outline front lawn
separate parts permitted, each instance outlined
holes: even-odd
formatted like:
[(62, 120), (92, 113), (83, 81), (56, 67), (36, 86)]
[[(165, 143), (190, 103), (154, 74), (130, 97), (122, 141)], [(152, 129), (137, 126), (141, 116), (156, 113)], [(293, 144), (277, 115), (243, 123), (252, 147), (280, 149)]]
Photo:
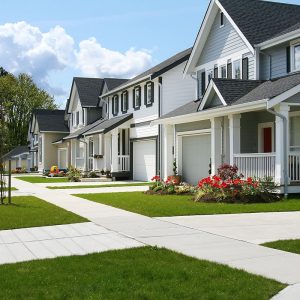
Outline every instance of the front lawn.
[(151, 184), (149, 183), (130, 183), (126, 184), (114, 184), (90, 185), (81, 185), (75, 186), (77, 185), (71, 186), (47, 186), (48, 189), (76, 189), (95, 188), (99, 188), (118, 187), (123, 187), (142, 186), (148, 186)]
[(12, 197), (12, 205), (0, 205), (0, 230), (33, 227), (53, 225), (66, 224), (78, 223), (83, 222), (87, 222), (87, 220), (79, 216), (44, 201), (35, 197)]
[(271, 242), (263, 244), (261, 245), (263, 246), (276, 249), (294, 253), (299, 254), (300, 254), (300, 241), (299, 239), (297, 240), (281, 240), (273, 242)]
[(68, 179), (65, 177), (59, 177), (51, 178), (39, 176), (21, 176), (19, 177), (15, 177), (15, 179), (19, 179), (30, 183), (51, 183), (64, 182), (68, 182)]
[(0, 266), (0, 273), (5, 274), (0, 281), (1, 298), (6, 299), (103, 299), (107, 300), (126, 299), (205, 299), (234, 299), (239, 300), (262, 299), (269, 299), (286, 286), (275, 281), (217, 264), (188, 257), (168, 250), (149, 247), (112, 251), (84, 256), (68, 257), (6, 265)]
[(264, 212), (300, 211), (300, 199), (283, 200), (279, 202), (270, 203), (248, 204), (235, 204), (213, 203), (208, 203), (194, 202), (191, 196), (163, 195), (149, 195), (139, 192), (132, 192), (130, 193), (120, 193), (98, 194), (85, 194), (75, 195), (75, 196), (119, 208), (129, 211), (152, 217), (176, 216), (189, 215), (200, 215), (223, 214), (251, 213)]

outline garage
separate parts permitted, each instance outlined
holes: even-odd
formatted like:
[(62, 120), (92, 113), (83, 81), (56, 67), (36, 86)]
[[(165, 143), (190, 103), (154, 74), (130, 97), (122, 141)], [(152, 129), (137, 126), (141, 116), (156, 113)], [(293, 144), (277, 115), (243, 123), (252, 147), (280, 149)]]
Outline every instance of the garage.
[(183, 180), (191, 184), (197, 184), (199, 181), (201, 179), (209, 176), (210, 163), (211, 151), (211, 134), (202, 134), (200, 135), (182, 136), (182, 172)]
[(156, 175), (156, 140), (142, 140), (140, 141), (134, 141), (133, 144), (133, 180), (140, 181), (151, 181), (151, 178)]

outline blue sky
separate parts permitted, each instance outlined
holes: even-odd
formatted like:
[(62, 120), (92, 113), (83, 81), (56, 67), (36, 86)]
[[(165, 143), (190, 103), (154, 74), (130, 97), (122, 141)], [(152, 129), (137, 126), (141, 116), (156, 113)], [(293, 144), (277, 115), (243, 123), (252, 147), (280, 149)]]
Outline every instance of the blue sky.
[[(179, 1), (169, 0), (112, 0), (108, 1), (90, 0), (75, 0), (71, 1), (57, 0), (12, 0), (1, 3), (0, 30), (0, 64), (13, 73), (29, 72), (40, 85), (54, 95), (57, 102), (63, 107), (71, 86), (72, 76), (111, 77), (131, 77), (156, 64), (178, 52), (192, 46), (210, 0), (184, 0)], [(300, 4), (300, 0), (283, 1)]]

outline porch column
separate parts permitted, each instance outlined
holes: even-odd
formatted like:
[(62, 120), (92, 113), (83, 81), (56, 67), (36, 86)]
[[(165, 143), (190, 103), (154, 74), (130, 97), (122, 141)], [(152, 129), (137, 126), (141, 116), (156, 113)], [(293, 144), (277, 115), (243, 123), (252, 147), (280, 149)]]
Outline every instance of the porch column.
[[(290, 107), (283, 103), (281, 104), (280, 104), (275, 107), (275, 111), (286, 117), (288, 121), (287, 127), (287, 131), (285, 133), (284, 131), (284, 127), (282, 118), (276, 116), (276, 128), (275, 132), (276, 138), (276, 157), (275, 178), (275, 182), (280, 185), (284, 184), (284, 147), (287, 147), (287, 153), (289, 153), (289, 113)], [(287, 137), (288, 144), (284, 146), (284, 135), (288, 136)]]
[(233, 165), (234, 163), (234, 154), (239, 154), (240, 152), (240, 123), (241, 115), (239, 114), (233, 114), (235, 115), (230, 115), (228, 116), (229, 120), (229, 133), (230, 153), (230, 164)]
[(173, 170), (174, 150), (173, 151), (174, 143), (174, 125), (164, 125), (163, 147), (163, 176), (165, 180), (166, 180), (168, 176), (173, 174)]
[(111, 172), (117, 172), (119, 171), (118, 162), (118, 129), (114, 129), (112, 132), (111, 153)]
[(104, 155), (104, 167), (106, 170), (111, 168), (111, 134), (106, 134), (103, 136), (104, 142), (104, 152), (103, 150), (102, 155)]
[(211, 121), (211, 175), (216, 175), (218, 167), (222, 164), (222, 118), (212, 118)]

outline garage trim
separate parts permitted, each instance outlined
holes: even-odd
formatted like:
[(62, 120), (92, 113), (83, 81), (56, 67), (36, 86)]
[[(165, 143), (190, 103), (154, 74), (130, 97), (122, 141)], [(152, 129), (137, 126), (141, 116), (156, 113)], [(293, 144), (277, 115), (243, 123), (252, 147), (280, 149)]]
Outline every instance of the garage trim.
[(199, 130), (180, 132), (176, 132), (176, 144), (175, 155), (177, 163), (178, 171), (179, 174), (182, 174), (182, 137), (193, 136), (207, 135), (211, 134), (211, 129), (202, 129), (204, 130)]
[(158, 136), (149, 136), (151, 137), (134, 138), (130, 139), (130, 179), (133, 180), (133, 157), (134, 153), (133, 148), (133, 144), (134, 142), (152, 140), (152, 141), (154, 140), (156, 144), (156, 165), (155, 172), (156, 174), (159, 168), (158, 156), (159, 152), (158, 145)]

